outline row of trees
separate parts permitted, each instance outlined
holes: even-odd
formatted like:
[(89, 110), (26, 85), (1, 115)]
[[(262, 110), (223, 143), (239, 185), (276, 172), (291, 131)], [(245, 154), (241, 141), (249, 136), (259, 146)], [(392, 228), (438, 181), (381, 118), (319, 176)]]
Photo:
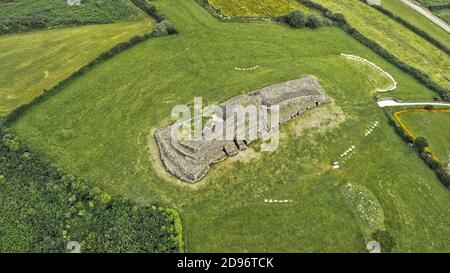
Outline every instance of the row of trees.
[(113, 198), (108, 194), (96, 187), (92, 188), (88, 187), (86, 181), (68, 174), (54, 166), (51, 162), (29, 148), (4, 123), (0, 125), (0, 221), (1, 225), (0, 234), (0, 252), (65, 252), (69, 241), (75, 241), (81, 243), (81, 252), (178, 252), (183, 250), (181, 225), (179, 216), (176, 211), (154, 206), (139, 206), (131, 202)]

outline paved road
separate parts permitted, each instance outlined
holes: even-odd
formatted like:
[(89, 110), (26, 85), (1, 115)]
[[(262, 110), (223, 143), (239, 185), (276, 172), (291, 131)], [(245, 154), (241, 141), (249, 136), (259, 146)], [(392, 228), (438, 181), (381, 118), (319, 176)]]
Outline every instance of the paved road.
[(421, 14), (426, 17), (433, 22), (438, 25), (449, 33), (450, 33), (450, 26), (445, 22), (420, 6), (414, 3), (409, 0), (401, 0), (403, 3), (407, 5)]
[(404, 106), (423, 105), (430, 105), (445, 106), (449, 106), (450, 108), (450, 103), (441, 102), (443, 103), (437, 102), (402, 102), (392, 99), (385, 99), (387, 100), (382, 100), (378, 101), (378, 104), (381, 108), (389, 106)]

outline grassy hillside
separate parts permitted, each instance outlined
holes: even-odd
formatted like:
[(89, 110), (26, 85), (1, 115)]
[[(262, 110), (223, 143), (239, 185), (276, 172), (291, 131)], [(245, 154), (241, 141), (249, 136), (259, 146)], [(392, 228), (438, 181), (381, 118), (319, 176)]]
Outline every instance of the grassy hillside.
[(400, 117), (405, 126), (417, 137), (421, 136), (426, 138), (429, 142), (431, 151), (440, 161), (448, 163), (450, 156), (450, 146), (449, 142), (450, 136), (450, 113), (428, 112), (407, 112), (401, 114)]
[(38, 28), (84, 24), (91, 23), (109, 23), (121, 20), (127, 20), (135, 18), (138, 14), (138, 10), (127, 0), (108, 1), (104, 0), (84, 0), (80, 6), (69, 6), (66, 0), (13, 0), (11, 1), (0, 1), (0, 33), (7, 32), (7, 33)]
[(141, 19), (137, 21), (122, 22), (111, 24), (84, 26), (75, 28), (66, 28), (47, 30), (43, 31), (0, 36), (0, 85), (0, 116), (6, 114), (18, 106), (29, 102), (44, 90), (49, 88), (68, 76), (93, 59), (119, 42), (125, 41), (136, 35), (150, 32), (153, 23), (149, 18), (142, 15)]
[[(146, 41), (101, 64), (89, 73), (76, 80), (53, 97), (29, 109), (12, 127), (34, 147), (48, 155), (69, 172), (85, 177), (104, 190), (146, 204), (157, 202), (177, 208), (181, 212), (188, 251), (289, 251), (366, 251), (368, 217), (377, 217), (379, 224), (395, 236), (397, 243), (395, 251), (449, 251), (450, 193), (438, 181), (434, 175), (391, 129), (383, 113), (373, 100), (375, 88), (386, 86), (386, 80), (374, 69), (357, 64), (340, 56), (341, 52), (358, 55), (376, 63), (395, 77), (399, 84), (398, 89), (389, 95), (404, 99), (429, 100), (434, 94), (354, 40), (338, 28), (302, 29), (298, 30), (278, 25), (219, 23), (193, 0), (156, 0), (155, 5), (173, 20), (181, 34)], [(192, 102), (194, 96), (202, 96), (205, 104), (221, 102), (233, 96), (275, 83), (307, 75), (315, 75), (335, 102), (295, 120), (283, 127), (280, 147), (276, 152), (259, 154), (253, 150), (214, 166), (207, 178), (194, 187), (180, 183), (162, 169), (150, 130), (165, 124), (173, 106)], [(360, 189), (377, 204), (376, 215), (361, 215), (354, 212), (360, 201), (344, 188), (349, 183)], [(263, 199), (293, 199), (291, 204), (266, 204)], [(340, 154), (352, 145), (356, 146), (356, 153), (348, 158), (339, 158)], [(377, 120), (381, 125), (369, 136), (364, 138), (364, 131)], [(256, 66), (261, 68), (250, 71), (236, 71), (234, 67)], [(341, 169), (332, 172), (330, 163), (336, 160), (341, 161)]]
[(450, 60), (449, 56), (422, 38), (398, 23), (374, 9), (359, 0), (344, 0), (340, 1), (326, 0), (313, 0), (316, 2), (330, 9), (330, 10), (344, 14), (349, 23), (370, 39), (375, 41), (403, 61), (427, 74), (438, 83), (446, 88), (450, 88), (450, 81), (448, 72), (450, 68)]
[(439, 41), (448, 47), (450, 47), (450, 34), (425, 17), (421, 15), (398, 0), (383, 0), (381, 6), (404, 19), (410, 23), (426, 32)]
[(293, 10), (300, 10), (306, 13), (310, 13), (311, 10), (301, 5), (295, 0), (209, 0), (211, 4), (212, 4), (218, 8), (220, 8), (225, 15), (234, 16), (276, 16), (280, 15), (285, 14)]

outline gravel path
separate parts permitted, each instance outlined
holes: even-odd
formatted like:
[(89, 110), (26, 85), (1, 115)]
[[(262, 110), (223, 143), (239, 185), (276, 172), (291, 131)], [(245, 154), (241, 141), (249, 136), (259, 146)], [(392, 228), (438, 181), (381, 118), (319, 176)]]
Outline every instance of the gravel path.
[(445, 22), (425, 9), (409, 0), (401, 0), (402, 2), (418, 12), (445, 30), (449, 33), (450, 33), (450, 26)]
[(440, 102), (404, 102), (398, 101), (394, 99), (385, 99), (387, 100), (382, 100), (378, 101), (378, 104), (381, 108), (389, 106), (404, 106), (423, 105), (430, 105), (445, 106), (449, 106), (450, 108), (450, 103)]

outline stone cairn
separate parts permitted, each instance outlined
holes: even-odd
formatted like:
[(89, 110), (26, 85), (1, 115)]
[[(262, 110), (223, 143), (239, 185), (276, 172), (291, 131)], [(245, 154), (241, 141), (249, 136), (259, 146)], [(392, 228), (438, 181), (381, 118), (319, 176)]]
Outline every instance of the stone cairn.
[[(244, 138), (239, 139), (236, 134), (233, 140), (200, 140), (184, 139), (172, 136), (172, 125), (155, 130), (154, 136), (160, 152), (160, 157), (167, 171), (181, 180), (191, 183), (195, 183), (199, 181), (207, 174), (210, 169), (210, 165), (224, 160), (228, 157), (234, 156), (240, 151), (245, 150), (250, 143), (258, 139), (263, 139), (263, 136), (258, 132), (257, 137), (251, 137), (246, 133)], [(312, 76), (306, 77), (272, 85), (256, 91), (234, 97), (219, 105), (222, 109), (233, 108), (234, 105), (242, 105), (247, 106), (253, 104), (258, 109), (261, 107), (279, 106), (279, 124), (282, 124), (312, 108), (318, 107), (322, 104), (330, 101), (322, 89), (316, 78)], [(210, 132), (211, 128), (203, 128), (203, 133)], [(270, 132), (271, 124), (265, 124), (266, 129)], [(247, 125), (237, 122), (236, 127)]]

